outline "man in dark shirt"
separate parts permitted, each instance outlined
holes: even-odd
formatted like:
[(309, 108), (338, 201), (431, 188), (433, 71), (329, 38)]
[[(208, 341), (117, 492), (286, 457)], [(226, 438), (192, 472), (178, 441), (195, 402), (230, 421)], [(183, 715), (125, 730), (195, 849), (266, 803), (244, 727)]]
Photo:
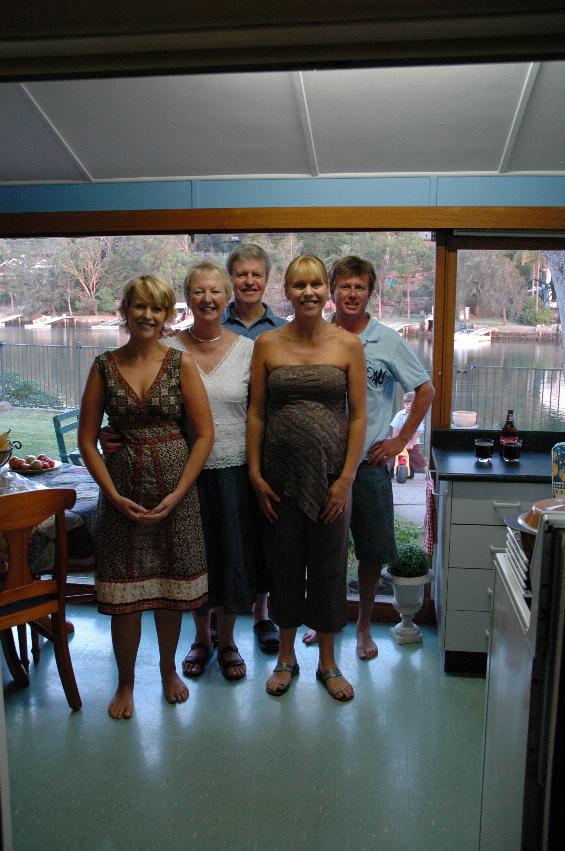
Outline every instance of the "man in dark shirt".
[[(223, 319), (223, 325), (238, 334), (254, 340), (262, 333), (285, 325), (287, 320), (274, 314), (270, 307), (262, 301), (267, 284), (271, 265), (269, 256), (259, 245), (248, 243), (239, 245), (229, 255), (226, 266), (232, 282), (234, 299), (227, 307)], [(254, 630), (262, 650), (269, 653), (277, 653), (279, 648), (279, 636), (278, 629), (268, 615), (268, 601), (266, 569), (263, 563), (258, 572), (258, 593), (253, 608)]]

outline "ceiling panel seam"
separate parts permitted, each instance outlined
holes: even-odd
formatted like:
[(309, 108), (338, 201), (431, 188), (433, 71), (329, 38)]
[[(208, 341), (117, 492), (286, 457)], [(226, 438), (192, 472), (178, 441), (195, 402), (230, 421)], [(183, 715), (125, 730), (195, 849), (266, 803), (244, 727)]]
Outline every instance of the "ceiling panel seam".
[(507, 172), (510, 161), (524, 118), (541, 65), (541, 63), (530, 63), (527, 72), (507, 138), (503, 153), (499, 163), (498, 170), (500, 174)]
[(69, 144), (46, 113), (33, 96), (25, 84), (20, 83), (19, 87), (32, 106), (39, 116), (42, 121), (76, 166), (87, 180), (94, 183), (95, 179)]
[(297, 101), (307, 151), (307, 155), (311, 176), (315, 177), (319, 175), (319, 171), (314, 138), (312, 128), (307, 99), (302, 72), (292, 72), (292, 76), (295, 94)]

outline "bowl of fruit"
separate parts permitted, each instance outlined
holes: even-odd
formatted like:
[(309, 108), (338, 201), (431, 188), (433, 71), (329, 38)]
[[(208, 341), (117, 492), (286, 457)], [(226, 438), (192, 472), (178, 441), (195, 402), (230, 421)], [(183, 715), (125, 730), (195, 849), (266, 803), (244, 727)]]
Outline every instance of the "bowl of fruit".
[(0, 469), (8, 462), (12, 455), (13, 449), (20, 449), (22, 444), (18, 441), (9, 441), (9, 430), (0, 435)]
[(17, 456), (10, 457), (9, 465), (12, 471), (25, 475), (33, 475), (44, 474), (55, 471), (61, 467), (61, 462), (53, 459), (43, 453), (36, 456), (31, 454), (21, 458)]

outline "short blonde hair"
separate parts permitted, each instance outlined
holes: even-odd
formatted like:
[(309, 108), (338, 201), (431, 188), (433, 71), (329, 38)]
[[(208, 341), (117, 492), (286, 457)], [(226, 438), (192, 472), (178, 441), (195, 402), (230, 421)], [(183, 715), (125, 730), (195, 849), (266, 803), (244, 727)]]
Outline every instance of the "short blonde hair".
[(284, 280), (285, 289), (295, 281), (299, 277), (305, 276), (317, 278), (329, 289), (329, 282), (326, 268), (322, 260), (318, 257), (314, 255), (299, 255), (292, 260), (286, 270)]
[(208, 278), (217, 275), (220, 279), (224, 287), (228, 303), (232, 295), (232, 287), (230, 278), (226, 269), (222, 266), (212, 261), (201, 261), (189, 267), (183, 285), (183, 289), (186, 299), (189, 299), (191, 287), (197, 278)]
[(121, 301), (118, 310), (121, 316), (125, 321), (129, 309), (134, 299), (140, 296), (150, 301), (158, 307), (166, 312), (165, 320), (171, 320), (175, 315), (176, 296), (171, 286), (168, 282), (156, 275), (142, 275), (130, 279), (124, 287)]

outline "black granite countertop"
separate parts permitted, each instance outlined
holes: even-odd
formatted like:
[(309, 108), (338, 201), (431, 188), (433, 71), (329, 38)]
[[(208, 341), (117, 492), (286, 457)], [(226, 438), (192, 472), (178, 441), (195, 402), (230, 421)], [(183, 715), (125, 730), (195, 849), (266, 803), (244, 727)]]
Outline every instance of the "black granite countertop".
[(519, 463), (505, 463), (496, 451), (490, 464), (481, 464), (476, 461), (474, 450), (464, 450), (432, 448), (432, 455), (437, 476), (441, 479), (456, 480), (485, 480), (519, 482), (551, 482), (551, 461), (549, 453), (522, 451)]
[[(500, 456), (498, 444), (499, 431), (485, 430), (443, 429), (434, 429), (432, 433), (432, 457), (438, 478), (450, 480), (484, 480), (518, 482), (551, 482), (551, 447), (564, 438), (561, 432), (524, 432), (519, 435), (523, 443), (521, 457), (519, 463), (504, 463)], [(477, 437), (493, 438), (495, 442), (493, 458), (490, 464), (479, 464), (475, 457), (474, 442)]]

